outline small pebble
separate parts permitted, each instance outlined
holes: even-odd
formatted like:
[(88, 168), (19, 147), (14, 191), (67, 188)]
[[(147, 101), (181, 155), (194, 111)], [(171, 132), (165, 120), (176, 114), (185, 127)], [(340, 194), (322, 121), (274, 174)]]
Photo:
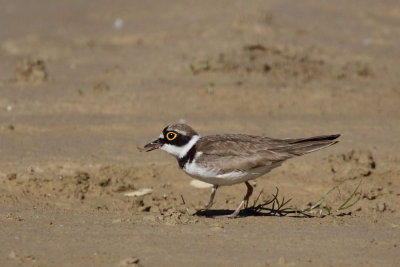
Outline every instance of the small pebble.
[(386, 205), (383, 201), (383, 203), (379, 203), (377, 206), (378, 211), (382, 212), (386, 210)]
[(196, 188), (202, 189), (203, 188), (211, 188), (212, 186), (212, 184), (207, 183), (197, 180), (192, 180), (190, 183), (190, 185)]
[(139, 258), (135, 257), (131, 257), (127, 258), (123, 260), (120, 262), (120, 266), (134, 265), (138, 265), (139, 263)]
[(153, 189), (147, 188), (141, 188), (143, 189), (139, 189), (134, 191), (124, 193), (125, 196), (132, 197), (143, 196), (149, 194), (151, 194), (153, 191)]
[(120, 18), (116, 18), (118, 19), (115, 19), (114, 23), (114, 27), (115, 29), (120, 30), (124, 25), (124, 21)]

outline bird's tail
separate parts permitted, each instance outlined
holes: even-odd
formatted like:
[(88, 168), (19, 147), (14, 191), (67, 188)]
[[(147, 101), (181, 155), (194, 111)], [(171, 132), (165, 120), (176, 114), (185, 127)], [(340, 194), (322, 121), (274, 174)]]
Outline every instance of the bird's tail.
[(340, 136), (340, 134), (334, 134), (336, 135), (315, 136), (315, 137), (296, 139), (287, 139), (288, 145), (285, 150), (289, 153), (293, 155), (298, 156), (302, 155), (323, 149), (335, 144), (339, 142), (334, 140)]

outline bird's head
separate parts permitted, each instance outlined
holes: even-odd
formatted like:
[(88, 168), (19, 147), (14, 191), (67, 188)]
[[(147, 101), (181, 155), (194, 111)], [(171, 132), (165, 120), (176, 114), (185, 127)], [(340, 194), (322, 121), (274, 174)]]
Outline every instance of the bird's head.
[(200, 137), (196, 131), (188, 125), (181, 123), (174, 123), (176, 124), (171, 124), (164, 128), (158, 139), (151, 142), (144, 146), (147, 152), (157, 149), (163, 150), (179, 158), (183, 158), (186, 154), (200, 138)]

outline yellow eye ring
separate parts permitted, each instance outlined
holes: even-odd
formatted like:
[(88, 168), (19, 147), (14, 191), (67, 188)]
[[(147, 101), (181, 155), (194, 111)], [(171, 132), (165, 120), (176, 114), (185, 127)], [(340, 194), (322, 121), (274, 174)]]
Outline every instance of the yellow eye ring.
[(175, 132), (168, 132), (166, 135), (166, 139), (169, 141), (171, 141), (175, 139), (176, 139), (177, 135)]

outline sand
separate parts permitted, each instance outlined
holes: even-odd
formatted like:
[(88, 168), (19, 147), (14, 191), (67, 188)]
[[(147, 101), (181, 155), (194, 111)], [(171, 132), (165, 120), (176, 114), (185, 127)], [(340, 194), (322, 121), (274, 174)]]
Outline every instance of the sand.
[[(174, 1), (39, 1), (9, 1), (1, 4), (0, 15), (0, 143), (0, 266), (281, 266), (397, 266), (400, 261), (400, 155), (400, 67), (398, 63), (400, 56), (400, 10), (396, 1), (387, 1), (383, 4), (375, 1)], [(248, 206), (237, 219), (212, 218), (233, 211), (245, 193), (245, 185), (222, 187), (217, 193), (213, 208), (207, 212), (201, 211), (208, 200), (210, 188), (197, 188), (189, 183), (193, 180), (182, 172), (174, 158), (161, 151), (141, 152), (138, 148), (157, 137), (166, 124), (185, 120), (202, 135), (221, 133), (244, 133), (281, 138), (291, 138), (340, 133), (340, 143), (325, 150), (288, 161), (268, 174), (252, 182), (255, 190)], [(320, 206), (308, 212), (300, 212), (307, 209), (333, 188), (331, 192)], [(353, 206), (338, 210), (357, 188), (349, 204), (359, 199)], [(291, 200), (278, 210), (277, 202), (267, 204), (276, 193), (278, 202)]]

